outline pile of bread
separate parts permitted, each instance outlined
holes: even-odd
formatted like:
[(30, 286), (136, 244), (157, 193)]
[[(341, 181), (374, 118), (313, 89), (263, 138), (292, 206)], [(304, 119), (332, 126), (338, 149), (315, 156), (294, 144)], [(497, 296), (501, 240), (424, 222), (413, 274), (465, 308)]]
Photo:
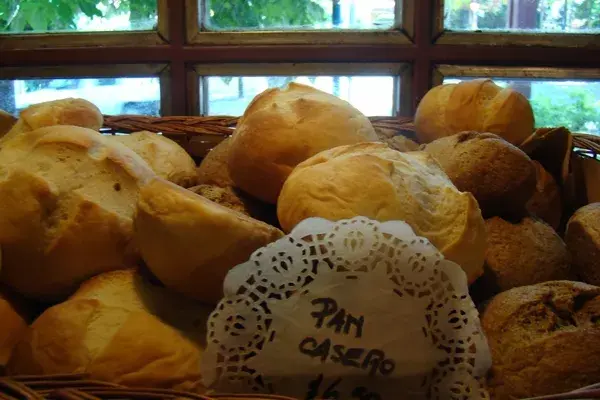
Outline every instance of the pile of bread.
[(511, 399), (567, 391), (600, 381), (600, 203), (588, 204), (572, 216), (564, 214), (561, 179), (525, 150), (535, 137), (533, 112), (527, 99), (511, 89), (503, 89), (486, 79), (434, 87), (420, 103), (415, 119), (416, 141), (376, 131), (368, 119), (345, 101), (307, 86), (295, 84), (261, 93), (249, 104), (233, 135), (214, 148), (198, 167), (188, 154), (174, 142), (158, 134), (141, 132), (120, 136), (101, 135), (102, 117), (96, 106), (78, 98), (34, 105), (3, 126), (6, 133), (0, 140), (0, 244), (2, 252), (0, 271), (0, 364), (11, 374), (89, 373), (95, 378), (132, 386), (166, 387), (202, 392), (199, 360), (204, 349), (206, 317), (222, 296), (222, 282), (228, 271), (246, 260), (256, 250), (280, 238), (307, 217), (320, 217), (332, 220), (363, 216), (381, 221), (402, 220), (435, 245), (448, 258), (461, 266), (481, 301), (483, 327), (492, 351), (493, 365), (488, 382), (493, 399)]

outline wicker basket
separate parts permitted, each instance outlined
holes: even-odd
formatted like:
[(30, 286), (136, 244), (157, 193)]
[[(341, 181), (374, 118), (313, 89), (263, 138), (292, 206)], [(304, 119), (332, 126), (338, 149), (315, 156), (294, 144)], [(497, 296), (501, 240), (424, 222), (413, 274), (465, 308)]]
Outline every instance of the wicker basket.
[[(24, 376), (0, 377), (0, 400), (32, 400), (45, 399), (78, 400), (99, 400), (103, 399), (120, 400), (148, 399), (211, 400), (295, 400), (286, 397), (267, 395), (202, 395), (162, 389), (133, 389), (114, 384), (88, 379), (85, 375), (74, 374), (70, 375), (36, 376)], [(215, 117), (164, 117), (160, 118), (129, 115), (105, 116), (105, 125), (101, 132), (108, 134), (125, 134), (143, 130), (160, 133), (178, 143), (197, 160), (202, 158), (221, 141), (232, 134), (238, 121), (236, 117), (219, 116)], [(371, 121), (378, 132), (386, 136), (402, 135), (416, 141), (414, 125), (411, 118), (381, 117), (370, 117)], [(600, 161), (600, 137), (583, 134), (573, 134), (573, 157), (590, 157)], [(571, 393), (536, 398), (535, 400), (553, 400), (600, 399), (600, 383)]]

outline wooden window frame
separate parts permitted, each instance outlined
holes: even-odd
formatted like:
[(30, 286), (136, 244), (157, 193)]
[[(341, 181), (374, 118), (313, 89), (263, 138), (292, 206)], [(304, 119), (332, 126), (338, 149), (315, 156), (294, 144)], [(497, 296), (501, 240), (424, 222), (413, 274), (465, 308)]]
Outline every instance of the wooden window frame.
[(272, 64), (301, 63), (328, 64), (340, 66), (347, 64), (410, 64), (412, 73), (410, 83), (403, 82), (412, 92), (410, 104), (406, 113), (412, 114), (420, 100), (432, 86), (438, 65), (475, 66), (490, 68), (536, 68), (539, 74), (545, 69), (571, 71), (575, 69), (598, 69), (600, 65), (600, 35), (585, 36), (585, 40), (578, 35), (509, 35), (460, 33), (440, 31), (444, 0), (401, 0), (408, 8), (404, 10), (402, 29), (391, 33), (367, 31), (361, 32), (332, 32), (240, 33), (237, 37), (221, 33), (199, 32), (198, 19), (194, 17), (193, 8), (196, 0), (158, 0), (159, 23), (157, 32), (85, 33), (42, 35), (0, 35), (0, 72), (10, 68), (12, 77), (37, 77), (47, 67), (54, 67), (56, 72), (73, 73), (93, 66), (99, 74), (102, 68), (123, 77), (130, 73), (128, 69), (110, 69), (117, 65), (137, 64), (165, 66), (160, 75), (164, 97), (162, 107), (163, 115), (181, 115), (193, 113), (195, 98), (194, 90), (195, 66), (218, 64)]

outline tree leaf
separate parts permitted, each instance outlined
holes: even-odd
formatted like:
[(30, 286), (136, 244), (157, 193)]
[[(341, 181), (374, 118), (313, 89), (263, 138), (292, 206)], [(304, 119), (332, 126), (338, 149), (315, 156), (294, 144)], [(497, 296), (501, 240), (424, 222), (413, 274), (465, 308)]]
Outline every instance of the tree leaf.
[(43, 32), (47, 31), (48, 27), (48, 21), (46, 18), (46, 13), (42, 12), (42, 10), (38, 9), (37, 12), (32, 12), (28, 17), (27, 21), (34, 31)]
[(79, 0), (79, 7), (82, 12), (87, 16), (91, 18), (92, 17), (97, 16), (102, 17), (102, 13), (101, 12), (96, 6), (96, 5), (95, 1)]

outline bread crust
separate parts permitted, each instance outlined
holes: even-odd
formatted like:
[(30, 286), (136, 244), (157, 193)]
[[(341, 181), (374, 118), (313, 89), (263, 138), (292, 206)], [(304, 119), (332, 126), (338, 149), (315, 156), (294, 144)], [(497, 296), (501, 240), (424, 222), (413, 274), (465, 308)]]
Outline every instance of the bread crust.
[(592, 203), (581, 208), (570, 218), (565, 235), (565, 241), (573, 257), (573, 264), (576, 271), (583, 281), (595, 285), (600, 286), (600, 203)]

